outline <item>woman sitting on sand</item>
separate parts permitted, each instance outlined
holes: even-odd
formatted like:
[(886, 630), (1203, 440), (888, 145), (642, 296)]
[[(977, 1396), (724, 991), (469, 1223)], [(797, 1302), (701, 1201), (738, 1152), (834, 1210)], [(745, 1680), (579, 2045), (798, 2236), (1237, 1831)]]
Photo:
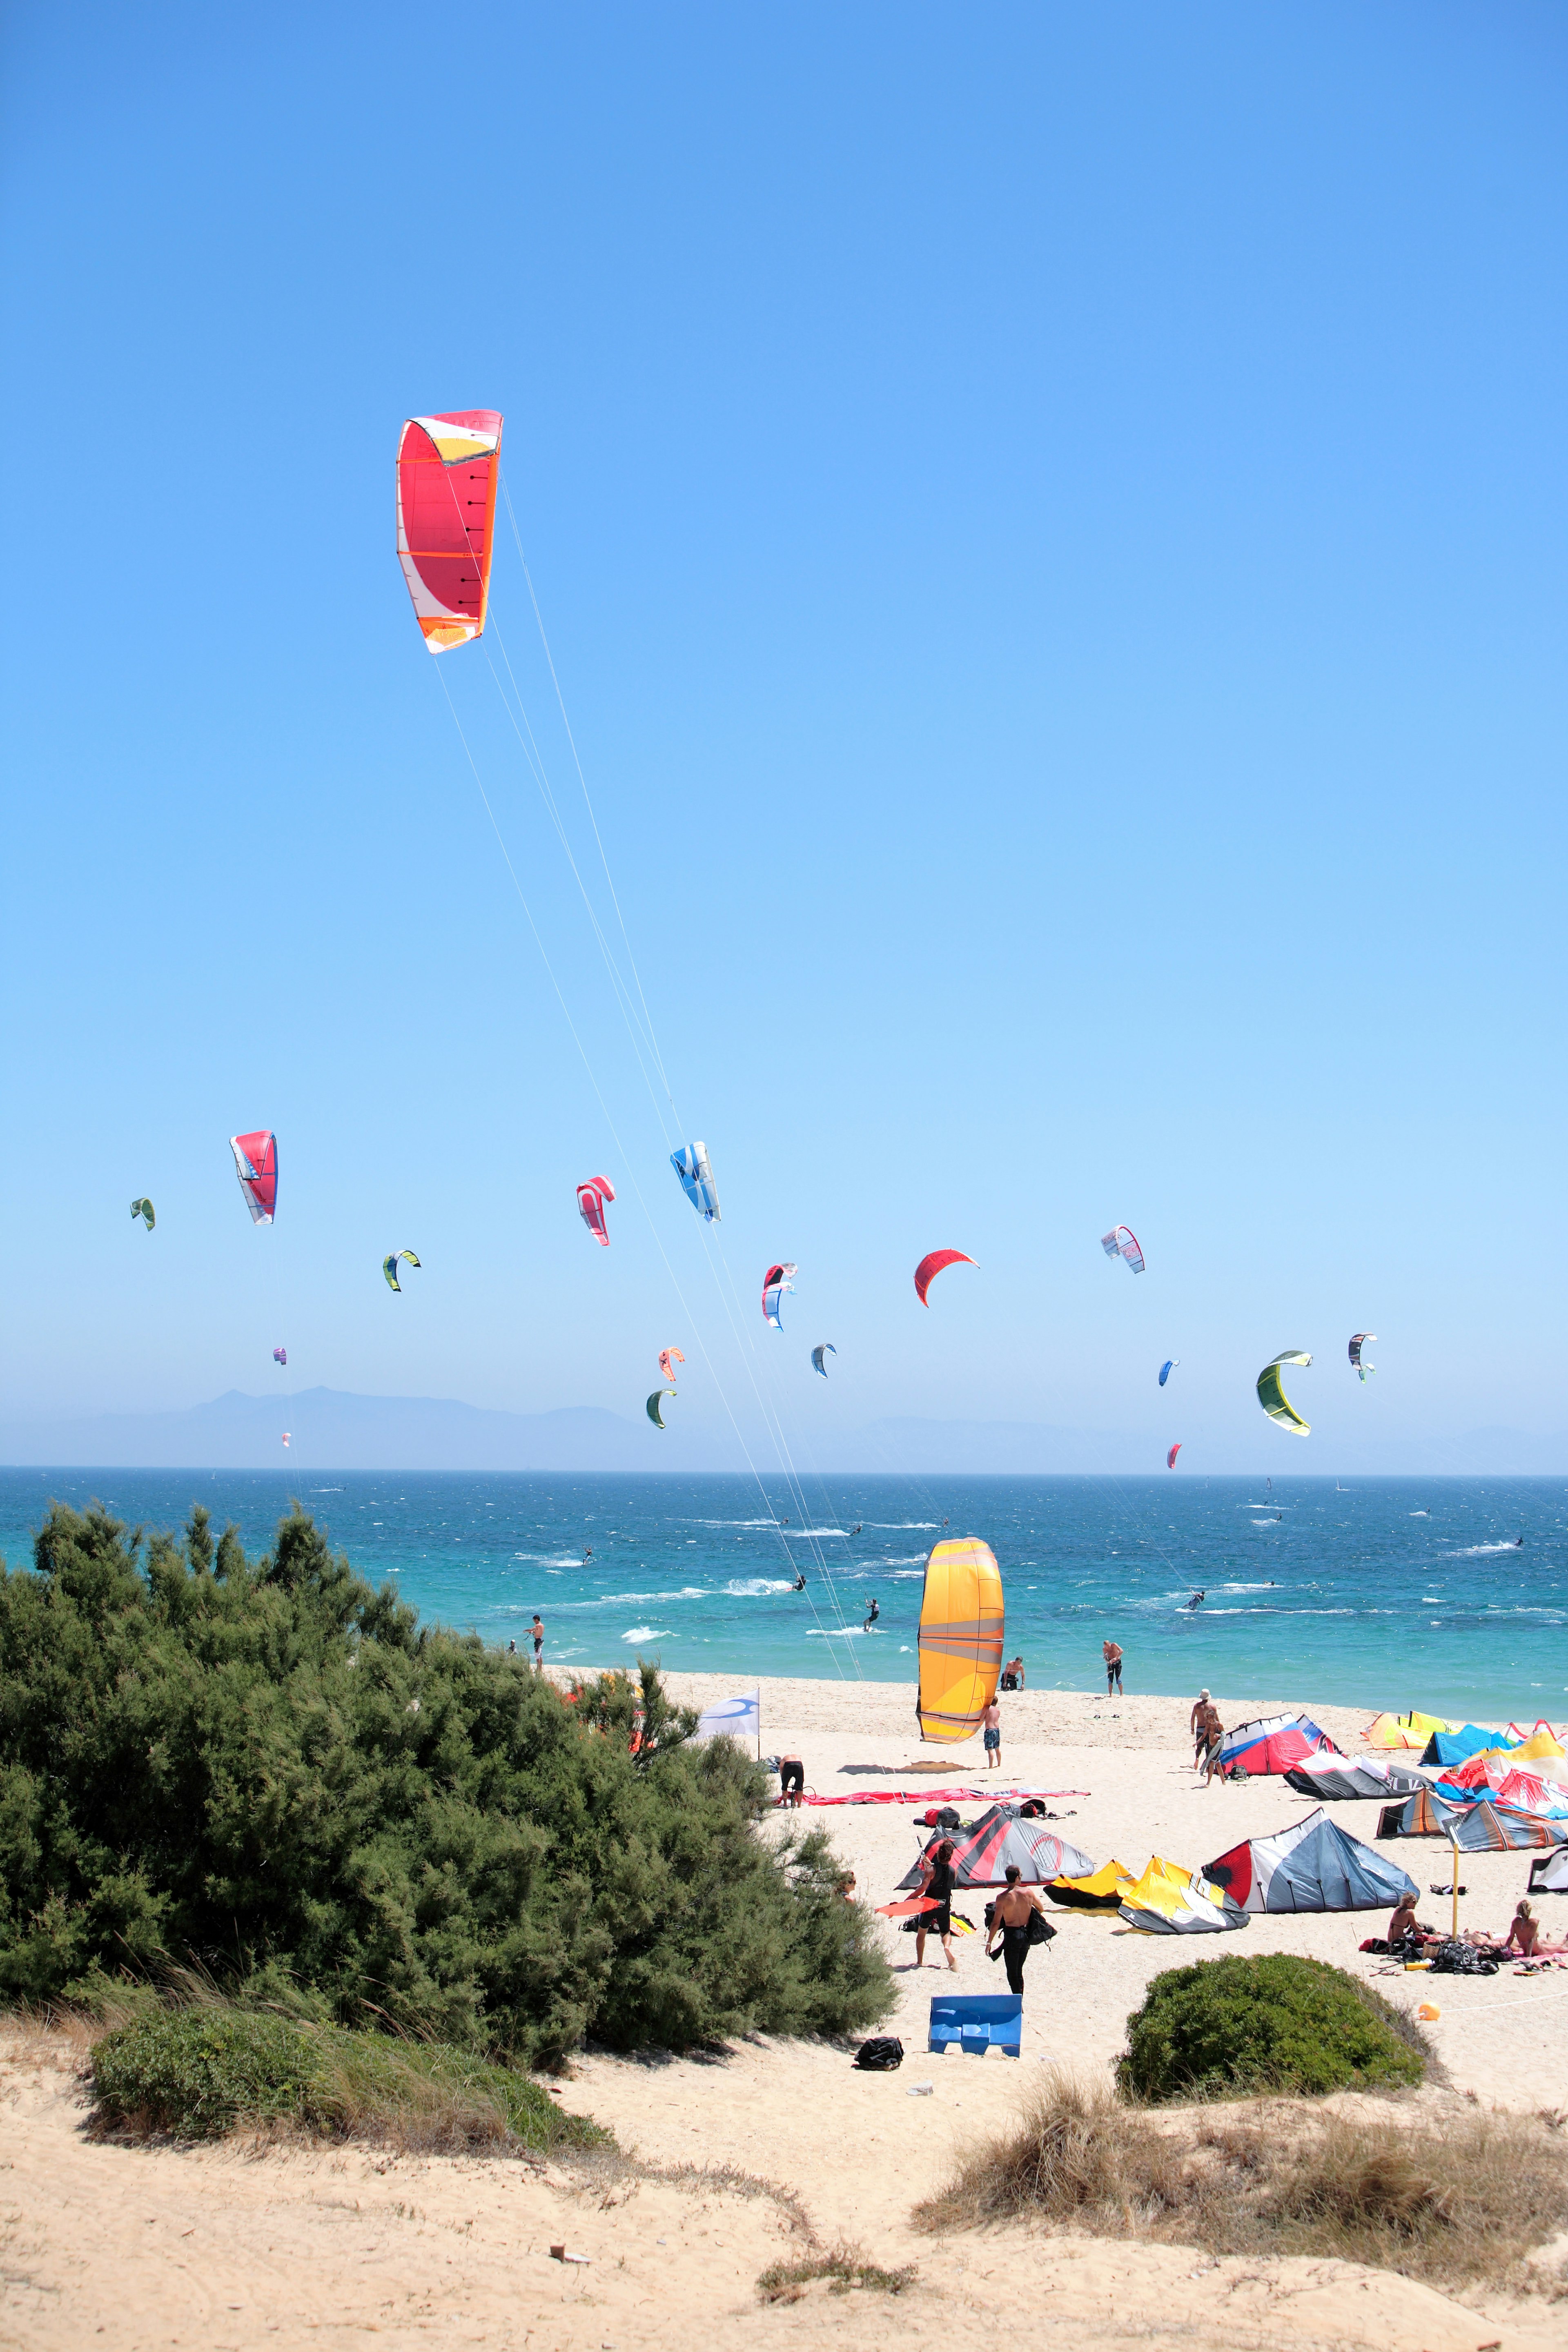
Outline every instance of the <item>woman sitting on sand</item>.
[(1416, 1918), (1417, 1897), (1414, 1892), (1401, 1897), (1390, 1919), (1387, 1935), (1389, 1951), (1394, 1955), (1408, 1949), (1422, 1954), (1443, 1940), (1433, 1930), (1419, 1924)]
[(1528, 1900), (1521, 1899), (1518, 1904), (1502, 1949), (1516, 1948), (1520, 1957), (1527, 1958), (1535, 1956), (1539, 1944), (1539, 1924)]

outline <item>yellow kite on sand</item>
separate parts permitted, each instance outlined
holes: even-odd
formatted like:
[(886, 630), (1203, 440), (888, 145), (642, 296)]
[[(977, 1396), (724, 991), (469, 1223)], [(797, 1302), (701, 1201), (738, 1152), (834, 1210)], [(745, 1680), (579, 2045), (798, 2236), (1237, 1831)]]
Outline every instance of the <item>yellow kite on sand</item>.
[(1249, 1915), (1221, 1888), (1196, 1873), (1153, 1856), (1140, 1879), (1125, 1893), (1119, 1914), (1128, 1924), (1145, 1932), (1170, 1934), (1220, 1932), (1247, 1927)]
[(1044, 1891), (1051, 1901), (1064, 1906), (1089, 1910), (1116, 1911), (1136, 1883), (1133, 1874), (1113, 1858), (1091, 1874), (1076, 1878), (1060, 1876), (1047, 1883)]
[(1445, 1719), (1414, 1711), (1406, 1715), (1396, 1717), (1384, 1713), (1377, 1715), (1363, 1734), (1363, 1745), (1384, 1749), (1422, 1749), (1435, 1732), (1447, 1732), (1455, 1727)]
[(922, 1740), (953, 1742), (972, 1737), (995, 1693), (1004, 1647), (1004, 1599), (999, 1567), (988, 1545), (976, 1538), (942, 1539), (933, 1546), (926, 1562), (920, 1622), (918, 1715)]
[(1479, 1751), (1483, 1755), (1506, 1754), (1510, 1767), (1534, 1763), (1543, 1776), (1560, 1782), (1568, 1777), (1568, 1772), (1552, 1769), (1554, 1765), (1568, 1765), (1568, 1756), (1550, 1727), (1539, 1726), (1527, 1740), (1517, 1746), (1500, 1745), (1499, 1748)]

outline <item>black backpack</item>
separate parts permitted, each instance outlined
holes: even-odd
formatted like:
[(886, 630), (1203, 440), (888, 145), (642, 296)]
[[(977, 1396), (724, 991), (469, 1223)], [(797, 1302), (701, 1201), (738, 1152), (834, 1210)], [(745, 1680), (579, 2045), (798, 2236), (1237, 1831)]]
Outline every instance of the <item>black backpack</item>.
[(897, 2036), (871, 2037), (860, 2045), (854, 2062), (857, 2067), (865, 2071), (891, 2071), (901, 2065), (903, 2055), (902, 2042)]

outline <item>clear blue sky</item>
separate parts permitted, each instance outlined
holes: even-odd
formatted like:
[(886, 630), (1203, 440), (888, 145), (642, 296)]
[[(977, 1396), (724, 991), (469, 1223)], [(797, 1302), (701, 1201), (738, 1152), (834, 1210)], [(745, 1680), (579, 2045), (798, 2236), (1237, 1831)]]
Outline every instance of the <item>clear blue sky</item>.
[[(524, 7), (449, 18), (409, 6), (117, 9), (65, 5), (10, 16), (4, 119), (11, 607), (5, 639), (5, 1410), (120, 1411), (293, 1383), (639, 1412), (661, 1344), (685, 1346), (687, 1430), (723, 1424), (695, 1327), (740, 1401), (745, 1385), (575, 892), (479, 649), (426, 656), (393, 556), (393, 447), (405, 415), (485, 404), (506, 412), (506, 476), (685, 1129), (712, 1148), (736, 1286), (801, 1436), (902, 1412), (1137, 1429), (1198, 1467), (1328, 1465), (1263, 1423), (1251, 1381), (1279, 1348), (1314, 1349), (1296, 1393), (1320, 1432), (1563, 1428), (1564, 260), (1568, 18), (1549, 6)], [(626, 1175), (521, 916), (440, 691), (444, 676), (693, 1324), (628, 1186), (601, 1253), (575, 1219), (577, 1181)], [(500, 536), (492, 610), (580, 848), (586, 825), (513, 546)], [(225, 1139), (258, 1124), (281, 1136), (280, 1222), (251, 1230)], [(770, 1256), (801, 1263), (783, 1340), (763, 1331), (754, 1293)], [(942, 1244), (975, 1255), (918, 1307), (910, 1269)], [(1097, 1246), (1121, 1217), (1149, 1252), (1138, 1282)], [(426, 1261), (399, 1302), (378, 1272), (395, 1244)], [(1343, 1343), (1367, 1327), (1378, 1379), (1358, 1390)], [(826, 1388), (805, 1360), (819, 1338), (840, 1349)]]

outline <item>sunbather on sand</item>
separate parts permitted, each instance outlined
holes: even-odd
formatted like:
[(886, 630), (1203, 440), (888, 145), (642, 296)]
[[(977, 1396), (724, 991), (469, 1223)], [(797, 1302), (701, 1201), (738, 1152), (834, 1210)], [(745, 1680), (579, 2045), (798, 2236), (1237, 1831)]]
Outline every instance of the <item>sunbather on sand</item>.
[(1522, 1899), (1518, 1903), (1503, 1948), (1516, 1948), (1521, 1958), (1534, 1957), (1539, 1946), (1539, 1926), (1529, 1900)]
[(1420, 1924), (1416, 1917), (1417, 1896), (1413, 1894), (1402, 1897), (1390, 1918), (1386, 1940), (1392, 1953), (1408, 1945), (1417, 1945), (1422, 1950), (1435, 1947), (1443, 1940), (1434, 1930)]

